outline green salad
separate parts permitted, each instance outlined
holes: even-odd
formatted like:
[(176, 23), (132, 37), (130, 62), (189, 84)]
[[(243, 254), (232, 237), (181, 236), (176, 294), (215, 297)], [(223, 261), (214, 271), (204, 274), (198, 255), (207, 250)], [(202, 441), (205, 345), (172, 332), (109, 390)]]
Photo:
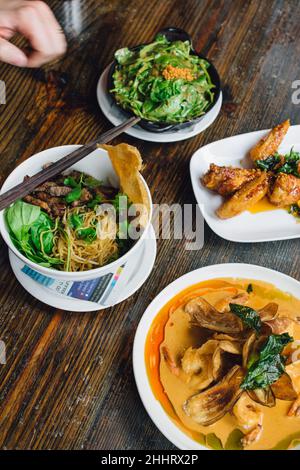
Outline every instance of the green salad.
[(214, 94), (212, 90), (214, 86), (209, 75), (210, 64), (196, 55), (191, 54), (191, 44), (187, 41), (179, 41), (169, 42), (165, 36), (158, 35), (155, 41), (142, 47), (135, 51), (125, 48), (118, 50), (115, 54), (117, 65), (113, 74), (114, 87), (111, 91), (114, 95), (117, 102), (123, 109), (131, 111), (136, 115), (153, 122), (174, 123), (180, 123), (203, 115), (213, 101)]

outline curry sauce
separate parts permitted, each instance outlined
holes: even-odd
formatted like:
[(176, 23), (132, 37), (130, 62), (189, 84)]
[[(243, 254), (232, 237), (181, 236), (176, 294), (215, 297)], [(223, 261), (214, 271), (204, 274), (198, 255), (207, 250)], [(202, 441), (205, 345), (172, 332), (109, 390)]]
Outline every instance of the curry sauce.
[[(191, 438), (209, 447), (231, 449), (240, 448), (240, 440), (245, 430), (240, 427), (238, 421), (231, 411), (227, 413), (219, 420), (210, 426), (204, 426), (197, 423), (184, 412), (183, 405), (189, 398), (199, 392), (196, 385), (183, 379), (182, 375), (174, 373), (163, 356), (162, 351), (166, 347), (173, 357), (180, 359), (185, 351), (190, 347), (199, 348), (207, 339), (211, 333), (204, 329), (191, 326), (189, 314), (184, 311), (185, 304), (192, 299), (201, 296), (213, 306), (228, 296), (247, 291), (247, 286), (251, 285), (252, 291), (249, 295), (249, 305), (254, 309), (260, 309), (271, 301), (279, 305), (279, 316), (285, 316), (297, 321), (300, 308), (300, 300), (287, 293), (282, 292), (270, 284), (255, 280), (235, 279), (227, 278), (202, 282), (187, 289), (176, 296), (163, 307), (154, 320), (148, 334), (145, 350), (145, 358), (149, 380), (155, 397), (159, 400), (165, 411), (177, 426)], [(263, 413), (263, 428), (262, 433), (258, 441), (248, 446), (247, 449), (284, 449), (294, 445), (300, 440), (300, 417), (288, 417), (287, 414), (291, 406), (292, 402), (276, 399), (276, 405), (271, 408), (255, 404)], [(296, 391), (300, 394), (300, 368), (297, 363), (294, 369), (292, 380)], [(295, 341), (300, 339), (300, 325), (293, 321), (293, 330), (292, 335)], [(289, 346), (292, 351), (298, 344), (294, 342)]]

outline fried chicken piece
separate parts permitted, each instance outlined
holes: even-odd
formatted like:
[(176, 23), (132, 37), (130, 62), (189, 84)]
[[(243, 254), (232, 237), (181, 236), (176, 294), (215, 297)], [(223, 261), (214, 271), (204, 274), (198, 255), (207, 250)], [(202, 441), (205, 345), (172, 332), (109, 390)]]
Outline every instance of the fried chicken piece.
[(276, 153), (288, 130), (290, 126), (290, 122), (291, 121), (287, 120), (273, 128), (269, 133), (258, 142), (250, 151), (250, 157), (254, 163), (258, 160), (262, 160)]
[(253, 180), (243, 185), (231, 198), (224, 202), (221, 206), (216, 212), (218, 216), (222, 219), (227, 219), (235, 216), (248, 209), (254, 205), (266, 195), (268, 191), (269, 185), (269, 176), (266, 172), (262, 172), (260, 175)]
[(219, 166), (212, 163), (210, 166), (209, 171), (202, 177), (201, 181), (204, 186), (209, 189), (215, 191), (219, 194), (223, 196), (229, 195), (233, 193), (242, 187), (242, 185), (254, 179), (261, 174), (261, 170), (253, 169), (235, 168), (233, 167)]
[(300, 199), (300, 179), (293, 175), (283, 173), (279, 173), (276, 179), (269, 195), (269, 199), (271, 203), (279, 207), (284, 207), (293, 204), (297, 203)]

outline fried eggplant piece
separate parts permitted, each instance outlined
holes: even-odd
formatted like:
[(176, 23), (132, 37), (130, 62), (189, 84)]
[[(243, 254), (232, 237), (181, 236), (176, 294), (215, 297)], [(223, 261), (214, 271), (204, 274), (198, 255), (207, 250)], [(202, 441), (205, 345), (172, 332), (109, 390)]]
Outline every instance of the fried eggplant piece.
[(218, 166), (213, 163), (210, 166), (209, 171), (202, 177), (201, 181), (204, 186), (209, 189), (215, 191), (219, 194), (223, 196), (227, 196), (232, 194), (236, 191), (242, 187), (242, 185), (252, 180), (261, 174), (261, 170), (255, 169), (247, 169), (222, 166)]
[(293, 401), (297, 399), (298, 395), (295, 390), (291, 377), (287, 374), (289, 373), (283, 373), (279, 379), (274, 383), (271, 386), (272, 391), (275, 397), (276, 398), (282, 400), (289, 401)]
[(247, 390), (247, 392), (250, 398), (254, 401), (264, 406), (271, 408), (275, 406), (276, 404), (276, 400), (273, 392), (271, 387), (269, 385), (268, 387), (259, 389), (251, 390)]
[(243, 392), (243, 391), (240, 387), (244, 377), (243, 369), (239, 366), (234, 366), (224, 377), (221, 381), (212, 387), (189, 398), (183, 405), (183, 409), (187, 416), (191, 417), (195, 422), (204, 426), (208, 426), (214, 423), (223, 417), (227, 412), (231, 410), (234, 405)]
[(297, 203), (300, 199), (300, 179), (293, 175), (284, 173), (279, 173), (277, 176), (269, 194), (269, 199), (271, 203), (279, 207), (284, 207), (293, 204)]
[(253, 180), (243, 185), (241, 189), (236, 192), (231, 198), (224, 202), (221, 206), (216, 212), (218, 216), (222, 219), (227, 219), (235, 216), (239, 214), (253, 206), (267, 194), (269, 186), (269, 177), (267, 173), (263, 172), (257, 177)]
[(288, 130), (290, 126), (290, 122), (291, 121), (287, 120), (273, 128), (269, 133), (258, 142), (250, 151), (250, 157), (254, 163), (258, 160), (262, 160), (276, 153)]
[(230, 312), (221, 313), (218, 311), (202, 297), (198, 297), (188, 302), (185, 306), (185, 310), (191, 317), (191, 321), (194, 325), (223, 333), (234, 334), (239, 333), (243, 330), (243, 326), (241, 320), (237, 316)]
[(274, 302), (270, 302), (258, 311), (260, 317), (262, 322), (268, 321), (272, 320), (276, 318), (278, 314), (278, 310), (279, 306)]

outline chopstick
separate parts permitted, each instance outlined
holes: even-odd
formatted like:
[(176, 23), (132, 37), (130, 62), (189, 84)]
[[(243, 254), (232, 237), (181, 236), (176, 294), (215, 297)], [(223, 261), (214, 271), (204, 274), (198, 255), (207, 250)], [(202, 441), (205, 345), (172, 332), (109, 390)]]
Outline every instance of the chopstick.
[(6, 192), (0, 195), (0, 211), (6, 208), (16, 200), (21, 198), (27, 195), (43, 183), (64, 171), (85, 157), (90, 153), (96, 149), (98, 144), (103, 144), (107, 143), (140, 121), (140, 117), (132, 117), (120, 125), (115, 127), (104, 133), (96, 140), (92, 141), (67, 155), (51, 165), (35, 174)]

